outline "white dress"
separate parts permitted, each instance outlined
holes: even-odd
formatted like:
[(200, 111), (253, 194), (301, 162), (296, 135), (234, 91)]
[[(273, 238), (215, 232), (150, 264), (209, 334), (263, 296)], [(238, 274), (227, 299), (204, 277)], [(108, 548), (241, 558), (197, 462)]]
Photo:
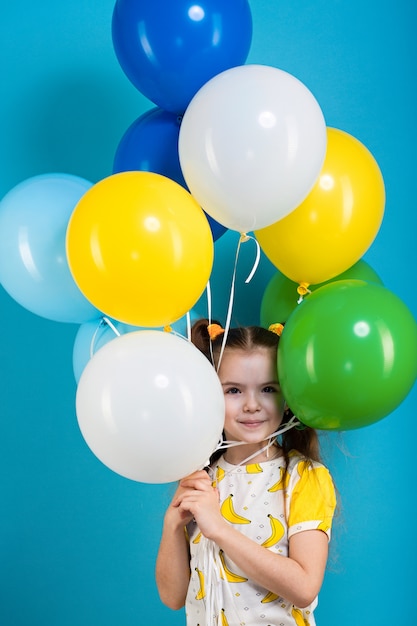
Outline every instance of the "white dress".
[[(211, 468), (220, 494), (221, 511), (226, 520), (243, 534), (277, 554), (288, 556), (288, 540), (294, 533), (312, 529), (322, 529), (329, 537), (336, 500), (333, 483), (327, 468), (316, 462), (308, 462), (293, 450), (286, 472), (283, 457), (257, 464), (238, 466), (227, 463), (222, 456)], [(190, 544), (190, 559), (191, 577), (186, 602), (187, 626), (298, 626), (315, 626), (313, 613), (318, 598), (307, 608), (299, 609), (289, 602), (250, 580), (219, 548), (216, 544), (202, 536), (194, 521), (187, 528)]]

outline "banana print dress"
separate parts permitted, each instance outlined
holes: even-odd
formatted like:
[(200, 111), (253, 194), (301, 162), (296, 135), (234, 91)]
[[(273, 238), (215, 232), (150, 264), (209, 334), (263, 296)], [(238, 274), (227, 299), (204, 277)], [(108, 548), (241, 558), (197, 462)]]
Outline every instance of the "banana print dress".
[[(336, 502), (333, 483), (327, 468), (316, 462), (308, 462), (296, 452), (292, 450), (288, 467), (286, 472), (283, 457), (261, 463), (238, 466), (228, 464), (222, 456), (212, 468), (214, 479), (220, 494), (221, 512), (225, 519), (242, 533), (271, 551), (288, 557), (288, 540), (294, 533), (312, 529), (321, 529), (330, 537), (331, 525)], [(190, 564), (191, 576), (186, 603), (187, 626), (315, 626), (313, 611), (317, 604), (317, 598), (308, 608), (300, 609), (247, 578), (216, 544), (202, 536), (195, 522), (187, 526), (191, 557)]]

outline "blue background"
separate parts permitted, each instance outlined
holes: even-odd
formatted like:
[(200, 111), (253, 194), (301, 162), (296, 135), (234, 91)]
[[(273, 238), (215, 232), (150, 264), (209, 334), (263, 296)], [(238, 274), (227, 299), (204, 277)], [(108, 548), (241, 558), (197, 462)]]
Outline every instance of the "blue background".
[[(153, 572), (163, 513), (172, 492), (173, 485), (143, 485), (124, 479), (105, 467), (90, 452), (79, 431), (74, 410), (76, 386), (72, 369), (72, 350), (78, 326), (48, 321), (25, 310), (0, 289), (1, 355), (0, 401), (0, 625), (5, 626), (136, 626), (140, 624), (184, 624), (184, 616), (162, 607), (156, 592)], [(375, 156), (383, 174), (387, 193), (386, 213), (381, 229), (365, 257), (389, 289), (396, 293), (417, 316), (415, 277), (416, 266), (415, 155), (417, 128), (415, 8), (408, 0), (382, 0), (377, 3), (358, 0), (251, 0), (254, 30), (249, 62), (276, 66), (297, 76), (315, 95), (329, 125), (346, 131), (362, 141)], [(29, 176), (51, 172), (68, 172), (95, 182), (111, 173), (115, 150), (125, 130), (140, 115), (154, 106), (131, 85), (116, 60), (111, 39), (111, 17), (114, 4), (111, 0), (74, 0), (64, 3), (24, 0), (6, 5), (0, 25), (2, 93), (0, 100), (0, 196)], [(335, 477), (341, 499), (330, 560), (316, 616), (320, 626), (383, 626), (412, 623), (415, 561), (417, 557), (414, 508), (415, 491), (416, 387), (394, 413), (375, 425), (355, 431), (323, 435), (325, 458)], [(264, 257), (252, 283), (244, 286), (242, 277), (251, 268), (255, 253), (252, 243), (243, 245), (238, 274), (235, 313), (240, 324), (257, 320), (260, 298), (273, 270)], [(229, 232), (217, 242), (213, 284), (214, 310), (224, 318), (238, 234)]]

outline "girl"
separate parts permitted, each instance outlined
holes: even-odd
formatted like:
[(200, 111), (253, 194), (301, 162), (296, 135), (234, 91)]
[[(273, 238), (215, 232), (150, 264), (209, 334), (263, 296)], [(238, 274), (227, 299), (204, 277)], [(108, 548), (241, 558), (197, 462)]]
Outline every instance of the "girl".
[(193, 325), (191, 339), (200, 350), (218, 366), (218, 373), (225, 395), (225, 413), (224, 436), (231, 447), (215, 452), (207, 470), (197, 471), (182, 480), (166, 513), (156, 567), (156, 580), (161, 600), (173, 610), (186, 605), (187, 626), (260, 626), (313, 626), (315, 622), (313, 614), (326, 566), (331, 524), (335, 506), (335, 492), (328, 470), (320, 463), (318, 439), (314, 429), (300, 426), (285, 406), (277, 375), (276, 360), (279, 335), (261, 327), (230, 328), (222, 355), (223, 332), (219, 325), (202, 319)]

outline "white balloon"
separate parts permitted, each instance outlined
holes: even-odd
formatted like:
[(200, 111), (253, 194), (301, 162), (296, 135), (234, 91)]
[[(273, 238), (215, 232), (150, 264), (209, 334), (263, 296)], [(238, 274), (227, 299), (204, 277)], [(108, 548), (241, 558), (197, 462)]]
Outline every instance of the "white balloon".
[(289, 73), (273, 67), (261, 65), (243, 65), (224, 71), (207, 82), (192, 99), (184, 114), (179, 135), (179, 156), (183, 175), (191, 193), (210, 216), (229, 229), (245, 232), (266, 227), (286, 216), (302, 202), (311, 190), (320, 173), (324, 160), (327, 142), (325, 119), (317, 101), (305, 85)]
[(220, 439), (223, 428), (225, 407), (223, 391), (214, 367), (196, 347), (185, 339), (163, 331), (142, 330), (120, 336), (103, 346), (87, 364), (79, 381), (76, 398), (76, 409), (79, 427), (86, 442), (92, 451), (106, 466), (126, 478), (147, 483), (165, 483), (175, 481), (204, 466)]
[[(102, 316), (103, 317), (86, 322), (79, 327), (75, 339), (73, 347), (73, 372), (77, 384), (83, 371), (93, 354), (110, 341), (115, 339), (118, 335), (122, 335), (135, 331), (148, 329), (148, 328), (130, 325)], [(172, 330), (176, 333), (185, 336), (187, 335), (187, 316), (184, 316), (171, 324)], [(188, 312), (190, 323), (204, 316), (194, 308)], [(164, 327), (158, 327), (154, 329), (162, 331)]]

